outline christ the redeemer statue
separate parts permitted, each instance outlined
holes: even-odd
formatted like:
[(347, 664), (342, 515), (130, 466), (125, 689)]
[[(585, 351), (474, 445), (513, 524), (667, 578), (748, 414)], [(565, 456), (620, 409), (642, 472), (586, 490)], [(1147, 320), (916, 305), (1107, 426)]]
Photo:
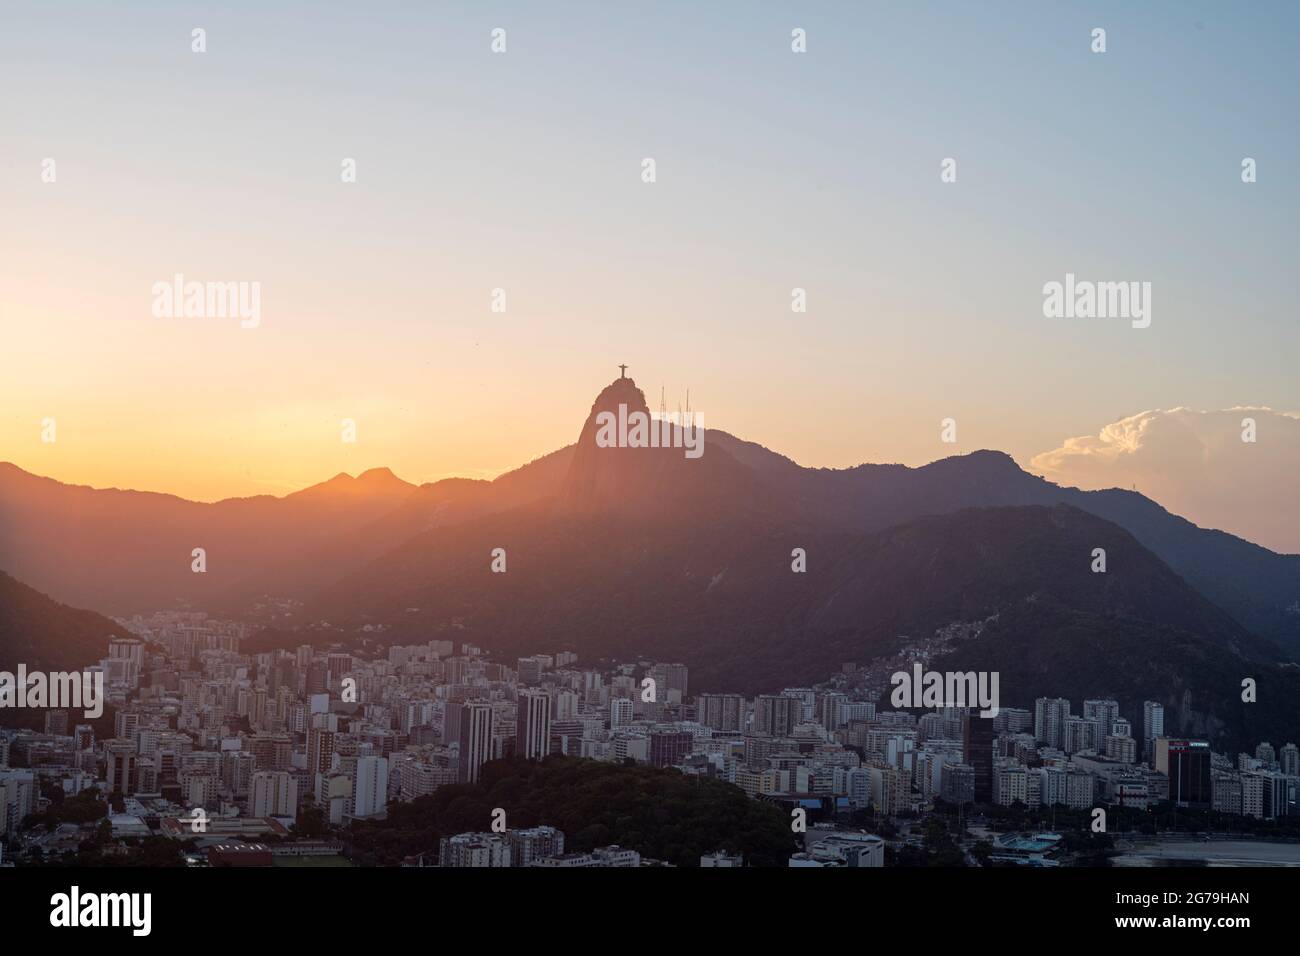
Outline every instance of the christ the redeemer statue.
[(625, 364), (619, 364), (620, 372), (620, 379), (626, 378), (625, 373), (627, 367), (629, 367)]

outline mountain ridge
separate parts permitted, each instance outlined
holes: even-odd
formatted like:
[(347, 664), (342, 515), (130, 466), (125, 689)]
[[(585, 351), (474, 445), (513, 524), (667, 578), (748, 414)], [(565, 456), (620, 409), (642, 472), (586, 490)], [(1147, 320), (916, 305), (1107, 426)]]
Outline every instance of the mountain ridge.
[(108, 642), (111, 637), (131, 637), (130, 631), (95, 611), (68, 607), (0, 570), (0, 670), (12, 671), (20, 662), (32, 670), (77, 670), (108, 655)]
[[(1066, 503), (1119, 524), (1248, 628), (1284, 646), (1286, 654), (1300, 656), (1300, 555), (1281, 555), (1222, 531), (1202, 529), (1133, 491), (1064, 488), (1026, 471), (1004, 452), (983, 449), (918, 466), (866, 463), (843, 469), (808, 468), (764, 446), (713, 428), (704, 431), (704, 456), (689, 461), (680, 449), (598, 448), (593, 440), (596, 414), (623, 405), (648, 413), (644, 394), (630, 378), (618, 378), (599, 391), (575, 442), (488, 481), (455, 478), (412, 486), (381, 466), (352, 476), (345, 473), (280, 497), (262, 495), (202, 504), (162, 493), (67, 485), (0, 462), (0, 567), (65, 601), (122, 614), (189, 602), (232, 616), (256, 615), (255, 608), (282, 599), (306, 603), (370, 561), (426, 531), (547, 500), (556, 513), (610, 513), (673, 521), (726, 512), (729, 520), (763, 520), (810, 531), (874, 531), (924, 514), (944, 514), (970, 507)], [(207, 577), (190, 574), (190, 551), (205, 546), (209, 557)], [(117, 551), (119, 560), (106, 565), (99, 557)]]

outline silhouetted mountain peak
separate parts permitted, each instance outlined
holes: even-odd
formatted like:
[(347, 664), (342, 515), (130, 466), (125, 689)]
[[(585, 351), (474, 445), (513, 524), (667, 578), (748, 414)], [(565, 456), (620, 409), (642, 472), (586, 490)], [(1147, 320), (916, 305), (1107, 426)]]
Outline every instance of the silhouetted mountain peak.
[(625, 406), (628, 414), (638, 411), (648, 414), (649, 410), (643, 391), (637, 387), (634, 378), (623, 377), (614, 380), (597, 395), (583, 428), (582, 435), (586, 435), (589, 429), (595, 430), (597, 416), (602, 412), (609, 412), (618, 415), (620, 406)]
[(343, 495), (358, 496), (402, 497), (414, 491), (416, 486), (399, 479), (388, 467), (376, 467), (362, 472), (355, 477), (345, 472), (340, 473), (326, 481), (309, 487), (288, 496), (289, 498), (302, 497), (313, 498), (321, 496)]
[(408, 484), (398, 477), (387, 467), (375, 467), (367, 470), (359, 474), (356, 479), (357, 483), (381, 487), (391, 487), (396, 485), (407, 486)]
[(702, 419), (668, 417), (667, 422), (651, 413), (643, 393), (632, 378), (619, 377), (601, 390), (586, 417), (558, 496), (559, 512), (683, 519), (698, 511), (746, 511), (770, 507), (754, 471), (740, 464), (722, 447), (708, 447)]
[(616, 507), (620, 501), (641, 493), (645, 471), (646, 453), (657, 449), (635, 448), (612, 446), (601, 442), (602, 423), (610, 415), (614, 421), (626, 421), (636, 412), (649, 416), (649, 410), (643, 393), (632, 378), (620, 377), (603, 388), (596, 397), (584, 422), (560, 495), (560, 509), (586, 511)]
[(1008, 453), (994, 449), (980, 449), (969, 453), (965, 456), (968, 461), (988, 467), (1020, 471), (1019, 466)]
[(998, 478), (1017, 477), (1027, 475), (1009, 454), (997, 450), (982, 449), (967, 453), (939, 459), (920, 467), (938, 472), (957, 471), (969, 476), (992, 477)]

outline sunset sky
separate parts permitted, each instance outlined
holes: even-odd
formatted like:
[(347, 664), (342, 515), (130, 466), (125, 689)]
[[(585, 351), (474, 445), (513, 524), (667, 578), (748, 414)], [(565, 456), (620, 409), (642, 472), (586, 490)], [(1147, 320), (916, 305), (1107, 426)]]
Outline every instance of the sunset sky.
[[(0, 46), (0, 459), (63, 481), (164, 491), (198, 499), (291, 491), (338, 473), (385, 465), (413, 483), (454, 475), (488, 478), (574, 440), (595, 394), (626, 364), (655, 407), (662, 384), (673, 408), (688, 388), (705, 421), (817, 467), (892, 460), (911, 464), (990, 446), (1022, 463), (1151, 409), (1300, 411), (1297, 245), (1300, 229), (1300, 64), (1292, 48), (1300, 7), (1290, 3), (999, 4), (996, 19), (977, 4), (720, 4), (478, 3), (317, 5), (10, 2)], [(1125, 319), (1044, 319), (1042, 285), (1065, 277), (1152, 283), (1152, 326), (1134, 330)], [(190, 279), (261, 282), (261, 326), (242, 330), (236, 318), (155, 318), (150, 287), (179, 273)], [(1099, 485), (1139, 479), (1104, 468), (1085, 472)], [(940, 443), (942, 418), (958, 420), (958, 444)], [(807, 289), (808, 313), (790, 312), (791, 288)], [(508, 53), (489, 51), (492, 28), (506, 28)], [(792, 28), (807, 29), (808, 53), (790, 52)], [(943, 158), (957, 158), (958, 182), (939, 182)], [(1106, 28), (1108, 52), (1090, 52), (1090, 30)], [(508, 312), (489, 311), (492, 288), (506, 288)], [(1259, 182), (1242, 184), (1239, 164), (1255, 157)], [(339, 182), (343, 158), (357, 159), (357, 183)], [(192, 28), (207, 30), (207, 53), (190, 52)], [(341, 419), (357, 421), (357, 443), (340, 441)], [(641, 182), (642, 158), (656, 159), (657, 183)], [(41, 442), (42, 419), (57, 420), (57, 442)], [(41, 182), (43, 159), (56, 160), (57, 181)]]

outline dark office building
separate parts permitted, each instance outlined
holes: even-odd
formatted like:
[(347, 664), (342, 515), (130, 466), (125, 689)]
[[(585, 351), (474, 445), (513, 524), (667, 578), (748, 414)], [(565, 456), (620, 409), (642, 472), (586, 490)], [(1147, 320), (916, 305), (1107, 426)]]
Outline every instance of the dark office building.
[(1169, 778), (1169, 799), (1177, 805), (1192, 807), (1200, 806), (1207, 807), (1212, 804), (1211, 751), (1209, 743), (1205, 741), (1158, 737), (1155, 742), (1155, 769)]
[(323, 694), (329, 691), (329, 673), (327, 664), (323, 662), (312, 662), (307, 669), (306, 686), (307, 695)]
[(963, 752), (965, 762), (973, 768), (974, 776), (973, 800), (978, 803), (991, 803), (993, 798), (992, 788), (993, 772), (993, 752), (994, 740), (993, 719), (981, 717), (977, 709), (968, 709), (963, 726)]
[(67, 736), (69, 732), (69, 714), (67, 710), (58, 709), (45, 712), (45, 733), (50, 735)]
[(653, 766), (668, 767), (679, 765), (692, 748), (694, 739), (690, 732), (651, 732), (649, 742), (649, 761)]
[(959, 805), (972, 802), (974, 798), (974, 770), (970, 765), (962, 764), (944, 763), (941, 767), (940, 797), (946, 802)]

